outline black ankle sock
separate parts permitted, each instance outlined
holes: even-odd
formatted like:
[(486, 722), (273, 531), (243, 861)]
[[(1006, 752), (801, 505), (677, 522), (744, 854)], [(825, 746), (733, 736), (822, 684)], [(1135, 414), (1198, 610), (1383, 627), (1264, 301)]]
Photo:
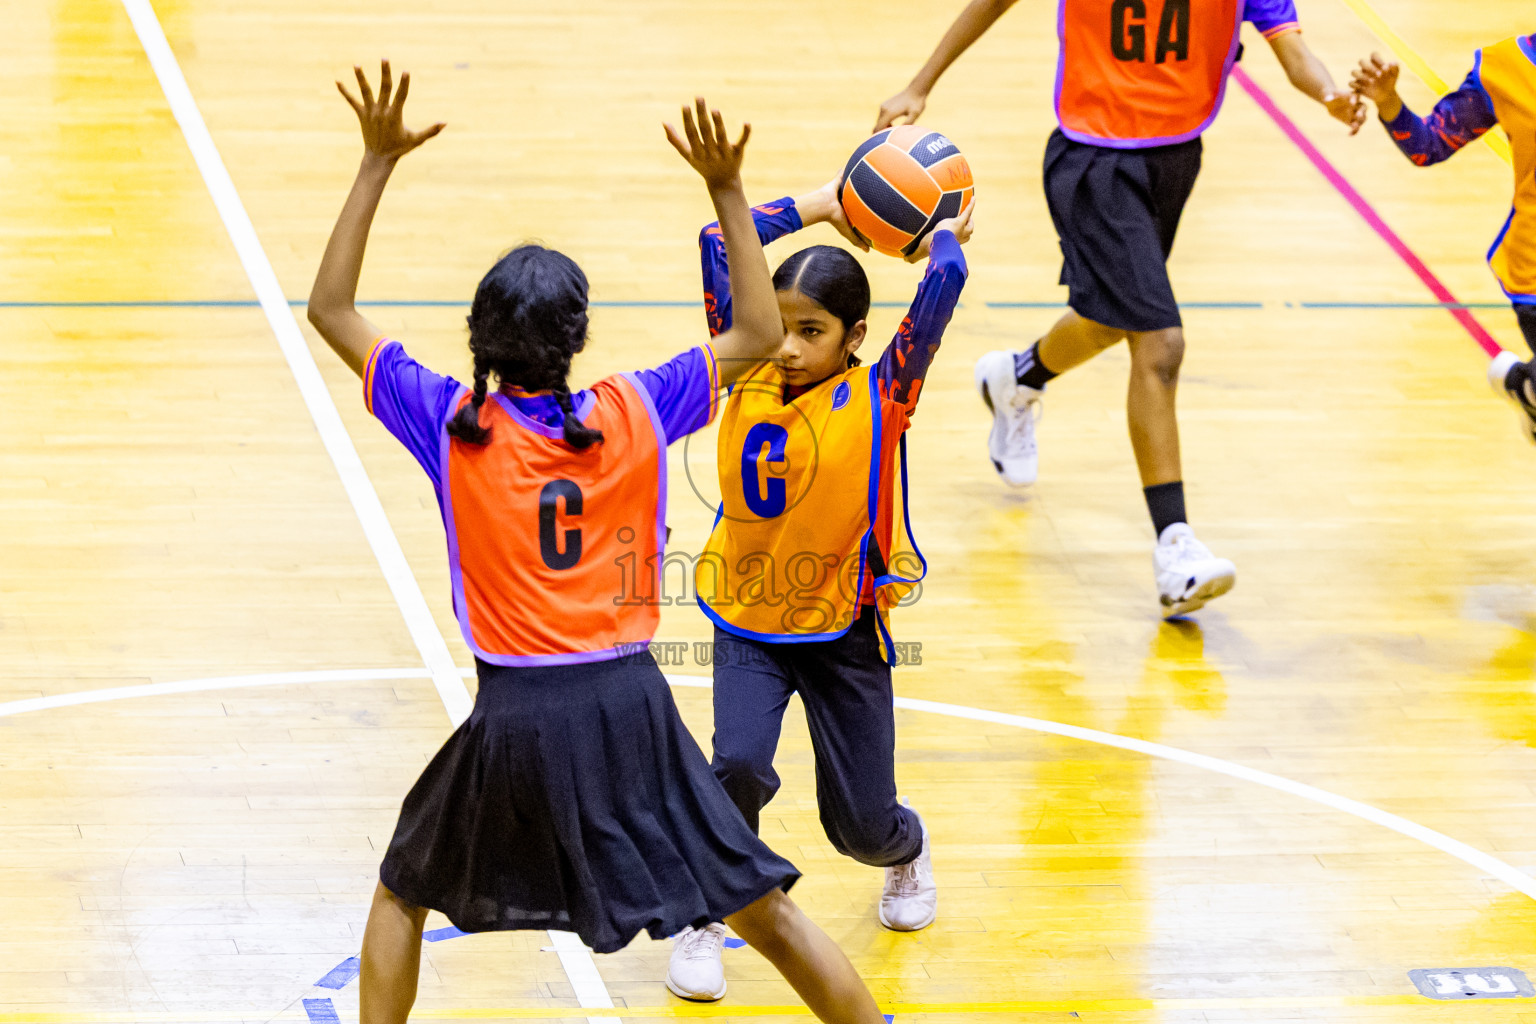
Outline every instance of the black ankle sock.
[(1157, 536), (1160, 538), (1168, 526), (1177, 523), (1187, 523), (1187, 518), (1182, 480), (1145, 487), (1144, 494)]
[(1060, 375), (1045, 367), (1039, 356), (1039, 344), (1038, 340), (1026, 351), (1015, 354), (1015, 368), (1017, 383), (1040, 391), (1051, 380)]

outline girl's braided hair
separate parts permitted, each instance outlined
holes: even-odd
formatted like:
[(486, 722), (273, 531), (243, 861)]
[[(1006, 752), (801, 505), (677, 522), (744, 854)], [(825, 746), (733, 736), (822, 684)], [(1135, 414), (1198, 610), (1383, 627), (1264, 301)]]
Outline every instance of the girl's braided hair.
[(446, 427), (450, 435), (468, 444), (484, 445), (491, 432), (479, 422), (479, 412), (486, 399), (490, 375), (528, 391), (551, 390), (563, 414), (564, 441), (581, 450), (603, 440), (602, 432), (584, 425), (574, 411), (567, 380), (572, 357), (584, 348), (588, 329), (586, 277), (577, 264), (564, 254), (537, 244), (523, 244), (503, 255), (479, 283), (468, 320), (469, 343), (473, 359), (473, 399), (458, 411)]

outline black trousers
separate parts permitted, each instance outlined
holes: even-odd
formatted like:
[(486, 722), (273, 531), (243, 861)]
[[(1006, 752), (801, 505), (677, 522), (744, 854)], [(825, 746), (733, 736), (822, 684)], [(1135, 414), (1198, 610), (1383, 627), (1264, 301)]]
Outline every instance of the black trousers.
[(1517, 303), (1513, 307), (1524, 338), (1534, 354), (1536, 354), (1536, 305)]
[(873, 609), (868, 607), (847, 633), (835, 640), (809, 643), (765, 643), (744, 639), (715, 628), (713, 770), (753, 831), (758, 831), (760, 810), (770, 802), (781, 784), (772, 764), (790, 695), (799, 692), (805, 709), (814, 755), (820, 820), (835, 850), (862, 863), (882, 867), (909, 863), (922, 852), (922, 828), (916, 814), (898, 803), (894, 771), (894, 708), (890, 668), (881, 655)]

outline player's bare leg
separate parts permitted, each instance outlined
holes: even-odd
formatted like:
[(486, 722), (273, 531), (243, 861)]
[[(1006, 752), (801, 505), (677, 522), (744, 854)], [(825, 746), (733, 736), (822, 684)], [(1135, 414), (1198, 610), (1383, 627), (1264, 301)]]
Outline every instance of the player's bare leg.
[(781, 973), (819, 1019), (830, 1024), (883, 1024), (883, 1018), (872, 995), (842, 950), (780, 889), (776, 889), (725, 920), (727, 924)]
[(1235, 568), (1229, 560), (1214, 557), (1189, 527), (1184, 509), (1181, 457), (1176, 410), (1177, 381), (1184, 351), (1183, 329), (1176, 327), (1158, 331), (1130, 333), (1131, 369), (1127, 400), (1129, 431), (1143, 487), (1159, 538), (1153, 556), (1162, 616), (1167, 619), (1189, 613), (1230, 590), (1235, 583)]
[(422, 935), (427, 909), (406, 903), (380, 883), (376, 888), (365, 931), (360, 961), (360, 1024), (404, 1024), (416, 997), (420, 965)]
[(1040, 341), (1038, 351), (1043, 362), (1055, 374), (1064, 373), (1089, 360), (1127, 337), (1126, 332), (1085, 318), (1069, 309)]
[(1176, 395), (1179, 371), (1184, 353), (1183, 329), (1175, 327), (1159, 331), (1130, 334), (1131, 367), (1127, 404), (1130, 437), (1143, 488), (1182, 480), (1180, 448), (1176, 410)]

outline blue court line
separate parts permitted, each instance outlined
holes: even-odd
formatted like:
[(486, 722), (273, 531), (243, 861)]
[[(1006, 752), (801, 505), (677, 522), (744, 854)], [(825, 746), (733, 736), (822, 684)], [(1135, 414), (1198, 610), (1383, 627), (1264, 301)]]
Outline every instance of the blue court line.
[[(315, 987), (339, 990), (343, 988), (360, 974), (360, 957), (352, 956), (340, 963), (315, 983)], [(313, 1024), (335, 1020), (335, 1012), (330, 999), (305, 999), (304, 1004)], [(422, 937), (424, 941), (434, 943), (471, 934), (451, 926), (425, 931)], [(726, 937), (723, 944), (727, 948), (741, 948), (746, 946), (746, 941), (733, 937)], [(325, 1012), (328, 1007), (331, 1017), (316, 1016)], [(890, 1021), (892, 1017), (887, 1015), (886, 1020)]]
[[(1370, 301), (1288, 301), (1281, 304), (1256, 301), (1202, 301), (1180, 303), (1180, 308), (1192, 310), (1262, 310), (1270, 306), (1316, 310), (1427, 310), (1460, 309), (1494, 310), (1507, 308), (1509, 304), (1500, 302)], [(257, 300), (209, 300), (42, 301), (0, 301), (0, 309), (160, 309), (203, 308), (259, 308)], [(358, 300), (357, 306), (396, 308), (468, 308), (468, 300)], [(696, 308), (702, 304), (692, 300), (673, 301), (594, 301), (589, 304), (596, 308)], [(983, 304), (988, 309), (1057, 310), (1066, 308), (1062, 301), (987, 301)], [(873, 308), (908, 308), (906, 302), (873, 302)], [(291, 307), (303, 307), (304, 300), (288, 300)]]
[(1444, 302), (1420, 301), (1418, 302), (1300, 302), (1295, 305), (1305, 309), (1352, 309), (1359, 310), (1382, 309), (1433, 309), (1437, 310), (1456, 309), (1503, 309), (1511, 307), (1509, 302)]
[[(0, 301), (0, 308), (17, 309), (44, 309), (217, 308), (259, 308), (259, 301), (253, 300), (135, 300), (113, 301)], [(357, 306), (404, 308), (467, 308), (469, 300), (357, 300)], [(609, 301), (595, 300), (588, 304), (596, 308), (702, 308), (702, 302), (693, 300), (642, 301), (638, 300)], [(872, 302), (873, 308), (908, 308), (909, 302)], [(306, 306), (306, 300), (291, 299), (289, 305), (296, 308)]]
[(343, 988), (360, 973), (360, 960), (359, 956), (353, 956), (340, 963), (323, 977), (314, 983), (316, 987), (338, 990)]
[[(1180, 302), (1179, 307), (1183, 309), (1231, 309), (1262, 310), (1265, 304), (1261, 302), (1241, 301), (1231, 301), (1229, 302)], [(1063, 309), (1067, 306), (1064, 301), (1053, 302), (985, 302), (986, 307), (993, 309)]]
[(328, 998), (313, 999), (304, 998), (303, 1005), (310, 1024), (339, 1024), (339, 1018), (332, 1000)]

